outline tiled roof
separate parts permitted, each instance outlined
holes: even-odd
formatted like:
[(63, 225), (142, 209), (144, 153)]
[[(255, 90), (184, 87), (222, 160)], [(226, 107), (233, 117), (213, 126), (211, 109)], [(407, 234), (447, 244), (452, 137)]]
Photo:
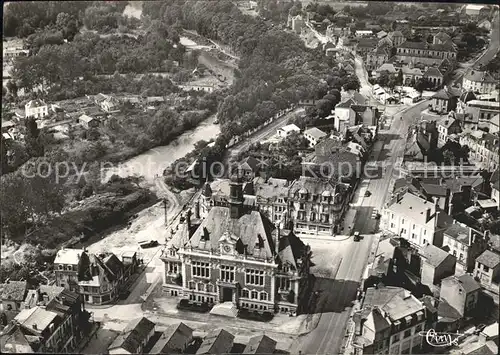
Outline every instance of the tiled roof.
[(288, 194), (288, 180), (282, 179), (270, 178), (267, 182), (261, 183), (254, 183), (254, 189), (257, 199), (262, 199), (266, 200), (271, 199), (277, 197), (281, 197), (286, 198)]
[(411, 68), (407, 66), (403, 66), (402, 69), (403, 74), (416, 75), (422, 75), (422, 71), (418, 68), (414, 67), (415, 68)]
[(406, 41), (404, 42), (397, 47), (400, 48), (419, 49), (424, 49), (428, 48), (428, 44), (425, 42), (418, 42)]
[(201, 345), (196, 354), (222, 354), (229, 353), (233, 345), (234, 340), (234, 336), (230, 333), (222, 329), (217, 329), (211, 331), (204, 339)]
[(306, 134), (311, 136), (314, 138), (319, 139), (326, 136), (327, 134), (316, 127), (312, 127), (304, 131), (304, 135), (306, 135)]
[(450, 276), (444, 279), (443, 281), (448, 285), (450, 281), (457, 284), (461, 285), (467, 294), (468, 293), (473, 292), (481, 288), (480, 284), (476, 281), (474, 279), (471, 275), (467, 274), (465, 274), (458, 277), (454, 276)]
[(397, 71), (394, 65), (390, 63), (384, 63), (375, 71), (377, 72), (381, 72), (386, 71), (390, 73), (396, 73)]
[(137, 353), (140, 345), (147, 337), (147, 336), (155, 327), (155, 323), (152, 322), (144, 317), (142, 317), (131, 321), (126, 327), (123, 331), (112, 343), (108, 348), (108, 350), (114, 349), (121, 348), (131, 353)]
[(444, 233), (445, 235), (449, 236), (454, 239), (468, 245), (469, 243), (469, 227), (466, 227), (461, 225), (457, 223), (455, 223), (448, 227)]
[(458, 89), (452, 88), (444, 88), (440, 90), (435, 94), (431, 97), (434, 98), (448, 100), (454, 97), (459, 97), (460, 95), (460, 91), (459, 93)]
[(403, 37), (403, 35), (401, 31), (397, 30), (396, 31), (390, 32), (388, 35), (388, 36), (393, 37)]
[(271, 338), (265, 335), (258, 335), (260, 336), (255, 336), (249, 339), (249, 341), (242, 354), (273, 354), (276, 349), (277, 342)]
[(27, 281), (9, 281), (3, 285), (2, 299), (5, 300), (19, 301), (23, 301), (27, 292), (28, 286)]
[(379, 307), (389, 315), (391, 319), (396, 320), (403, 318), (416, 312), (424, 309), (424, 307), (420, 301), (410, 294), (410, 292), (400, 287), (394, 287), (386, 286), (377, 288), (369, 287), (366, 291), (365, 298), (363, 304), (363, 308), (370, 307)]
[(430, 67), (425, 73), (424, 76), (441, 77), (443, 77), (443, 75), (438, 69), (434, 67)]
[(445, 42), (451, 39), (451, 37), (447, 34), (441, 31), (436, 34), (433, 36), (439, 39), (440, 41)]
[(56, 312), (50, 311), (38, 306), (30, 309), (23, 309), (14, 319), (21, 324), (21, 326), (33, 332), (40, 333), (44, 331), (51, 324), (52, 324), (57, 317), (58, 316)]
[(376, 48), (379, 40), (376, 38), (360, 38), (357, 47), (360, 48), (360, 47), (367, 48)]
[(485, 71), (479, 71), (474, 69), (470, 69), (465, 73), (464, 78), (466, 79), (474, 82), (491, 83), (497, 83), (497, 81), (493, 78), (489, 72)]
[(192, 340), (193, 333), (193, 329), (182, 323), (173, 324), (167, 327), (158, 340), (149, 352), (149, 354), (179, 354), (183, 353), (185, 344)]
[(436, 268), (442, 264), (445, 260), (447, 257), (453, 258), (453, 256), (449, 254), (445, 251), (436, 246), (430, 244), (426, 246), (425, 246), (423, 250), (423, 254), (427, 263)]
[(476, 261), (490, 268), (496, 268), (500, 263), (500, 255), (497, 254), (489, 250), (485, 250), (476, 260)]

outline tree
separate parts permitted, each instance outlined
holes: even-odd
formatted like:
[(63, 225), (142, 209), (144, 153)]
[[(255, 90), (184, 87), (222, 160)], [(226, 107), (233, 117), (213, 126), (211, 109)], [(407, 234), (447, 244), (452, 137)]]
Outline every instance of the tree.
[(12, 80), (9, 80), (6, 85), (9, 92), (10, 93), (15, 97), (17, 97), (18, 89), (16, 82)]
[(359, 91), (359, 90), (361, 86), (359, 80), (356, 76), (352, 75), (350, 75), (347, 79), (344, 85), (343, 86), (344, 91), (353, 90)]

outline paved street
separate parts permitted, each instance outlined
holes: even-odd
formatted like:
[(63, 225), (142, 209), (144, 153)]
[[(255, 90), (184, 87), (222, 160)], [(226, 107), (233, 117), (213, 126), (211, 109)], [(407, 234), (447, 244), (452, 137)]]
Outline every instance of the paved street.
[[(364, 177), (353, 200), (353, 208), (357, 210), (354, 222), (354, 231), (360, 231), (364, 238), (359, 242), (352, 241), (342, 256), (342, 261), (336, 276), (335, 280), (319, 279), (315, 288), (320, 291), (317, 312), (323, 312), (318, 325), (312, 332), (301, 338), (297, 343), (300, 350), (306, 354), (326, 354), (339, 353), (344, 339), (346, 324), (351, 312), (353, 302), (363, 274), (374, 239), (373, 233), (376, 227), (376, 220), (372, 218), (373, 209), (381, 210), (389, 190), (396, 176), (397, 172), (394, 166), (396, 162), (402, 158), (407, 131), (410, 124), (420, 117), (421, 111), (428, 107), (428, 101), (423, 101), (412, 107), (406, 108), (402, 107), (402, 111), (394, 115), (393, 123), (388, 131), (379, 132), (379, 144), (376, 143), (369, 161), (374, 162), (384, 162), (388, 165), (384, 173), (381, 169), (378, 177), (371, 179)], [(361, 87), (360, 92), (370, 99), (371, 104), (379, 105), (374, 98), (371, 92), (371, 87), (368, 82), (366, 72), (362, 66), (362, 61), (356, 58), (356, 74), (360, 77)], [(366, 189), (372, 193), (368, 198), (364, 196)]]

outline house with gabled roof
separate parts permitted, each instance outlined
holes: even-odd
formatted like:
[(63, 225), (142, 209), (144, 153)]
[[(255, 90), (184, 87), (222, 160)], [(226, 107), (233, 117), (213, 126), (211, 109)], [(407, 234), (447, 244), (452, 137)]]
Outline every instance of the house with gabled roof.
[(109, 354), (142, 354), (145, 347), (154, 334), (155, 330), (155, 324), (146, 318), (142, 317), (133, 320), (127, 324), (125, 328), (115, 339), (108, 348)]
[(115, 300), (118, 296), (122, 286), (125, 282), (130, 273), (125, 274), (125, 272), (130, 266), (125, 267), (123, 263), (117, 256), (112, 253), (93, 254), (81, 249), (70, 249), (64, 248), (59, 250), (54, 261), (54, 266), (56, 277), (56, 285), (81, 294), (86, 302), (92, 304), (106, 304)]
[(39, 99), (35, 99), (28, 102), (25, 106), (25, 116), (26, 118), (30, 118), (41, 119), (49, 115), (48, 105), (43, 101)]
[(438, 87), (442, 85), (443, 83), (444, 76), (443, 74), (438, 68), (434, 67), (429, 67), (422, 76), (425, 78), (431, 83), (435, 86)]
[(440, 299), (445, 301), (459, 313), (462, 318), (472, 317), (477, 309), (479, 297), (481, 290), (480, 284), (469, 274), (465, 274), (458, 277), (456, 276), (451, 276), (441, 280)]
[(433, 110), (439, 113), (447, 113), (451, 111), (456, 109), (458, 100), (461, 94), (459, 88), (449, 87), (445, 87), (432, 96), (431, 106)]
[(313, 147), (322, 139), (327, 136), (327, 134), (321, 130), (316, 127), (313, 127), (306, 130), (305, 130), (303, 134), (305, 139), (309, 142), (309, 147)]
[(488, 94), (495, 90), (495, 88), (498, 82), (488, 71), (482, 71), (472, 68), (467, 70), (463, 77), (462, 85), (465, 90), (471, 90), (474, 92), (482, 94)]
[(277, 342), (273, 339), (263, 334), (261, 335), (255, 336), (250, 339), (245, 348), (242, 354), (273, 354), (275, 351)]
[(181, 287), (166, 274), (164, 281), (165, 289), (176, 289), (178, 295), (196, 304), (208, 303), (213, 305), (228, 302), (241, 309), (262, 313), (267, 312), (273, 313), (276, 308), (285, 313), (296, 311), (306, 297), (309, 271), (308, 248), (291, 230), (278, 227), (261, 212), (244, 205), (243, 179), (235, 174), (229, 181), (229, 200), (226, 206), (213, 206), (197, 228), (191, 233), (187, 225), (188, 219), (181, 223), (172, 240), (168, 243), (162, 258), (167, 267), (175, 267), (180, 276)]
[(439, 284), (442, 279), (455, 274), (456, 258), (440, 248), (436, 246), (429, 244), (422, 249), (421, 266), (421, 283), (430, 287)]
[(193, 329), (192, 329), (183, 323), (181, 322), (168, 326), (167, 328), (161, 335), (149, 352), (149, 354), (182, 354), (193, 339)]
[(498, 289), (498, 285), (500, 282), (500, 254), (494, 250), (485, 250), (475, 261), (474, 275), (479, 281), (483, 285), (488, 288), (495, 287)]
[(2, 308), (4, 312), (10, 312), (10, 316), (14, 315), (22, 309), (22, 304), (28, 292), (29, 284), (25, 281), (13, 281), (7, 280), (6, 283), (2, 284), (1, 291), (1, 298)]
[(230, 352), (233, 346), (235, 336), (223, 329), (214, 329), (209, 332), (205, 337), (200, 347), (196, 353), (197, 355), (208, 354), (226, 354)]

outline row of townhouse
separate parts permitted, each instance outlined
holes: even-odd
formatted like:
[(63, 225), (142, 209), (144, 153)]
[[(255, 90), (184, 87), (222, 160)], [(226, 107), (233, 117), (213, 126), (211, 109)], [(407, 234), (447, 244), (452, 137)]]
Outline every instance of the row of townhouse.
[(133, 251), (125, 252), (121, 255), (121, 261), (115, 254), (109, 253), (104, 253), (99, 255), (93, 254), (81, 249), (68, 249), (64, 248), (59, 250), (54, 261), (54, 268), (56, 280), (56, 285), (77, 293), (82, 295), (84, 302), (98, 305), (110, 303), (116, 300), (131, 275), (136, 271), (138, 264), (137, 254)]
[[(234, 345), (235, 336), (229, 332), (221, 328), (212, 329), (204, 336), (200, 344), (194, 336), (194, 330), (182, 322), (169, 325), (161, 334), (158, 339), (154, 335), (157, 328), (155, 323), (144, 317), (140, 317), (129, 322), (125, 328), (114, 340), (108, 347), (109, 354), (142, 354), (147, 347), (149, 349), (148, 354), (181, 354), (185, 353), (208, 354), (219, 354), (230, 353)], [(265, 335), (258, 335), (250, 338), (243, 351), (244, 354), (271, 354), (275, 352), (277, 343), (275, 340)]]
[(500, 139), (499, 132), (493, 134), (479, 130), (469, 132), (465, 132), (459, 135), (459, 141), (462, 146), (466, 145), (470, 148), (469, 158), (483, 167), (491, 171), (497, 169), (499, 165), (499, 143)]
[[(2, 304), (16, 313), (0, 334), (1, 349), (2, 353), (69, 353), (77, 351), (82, 339), (90, 330), (89, 313), (85, 311), (81, 296), (58, 286), (41, 285), (36, 289), (30, 289), (28, 284), (24, 281), (11, 281), (2, 285)], [(11, 302), (15, 297), (16, 309), (12, 308)], [(18, 301), (22, 296), (22, 301)]]

